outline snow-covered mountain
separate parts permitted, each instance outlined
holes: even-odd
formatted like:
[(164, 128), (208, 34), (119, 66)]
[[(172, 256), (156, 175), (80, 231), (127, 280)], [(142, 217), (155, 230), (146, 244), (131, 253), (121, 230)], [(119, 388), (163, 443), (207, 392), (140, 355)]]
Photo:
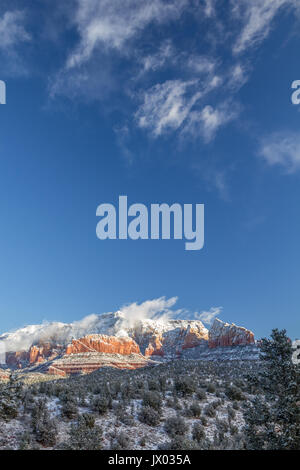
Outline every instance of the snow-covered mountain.
[(114, 313), (107, 313), (99, 315), (93, 314), (86, 317), (81, 320), (70, 323), (54, 322), (31, 325), (0, 335), (0, 341), (7, 352), (12, 352), (29, 349), (33, 345), (47, 342), (66, 345), (73, 339), (79, 338), (89, 334), (103, 334), (116, 336), (122, 334), (126, 334), (124, 327), (125, 318), (122, 312), (118, 311)]
[(223, 346), (249, 345), (254, 343), (254, 334), (247, 329), (216, 319), (209, 332), (200, 320), (173, 320), (166, 316), (162, 316), (158, 318), (129, 318), (125, 310), (99, 315), (94, 314), (69, 324), (59, 322), (45, 323), (38, 325), (30, 325), (9, 333), (5, 333), (0, 336), (0, 350), (5, 352), (5, 361), (8, 366), (14, 368), (21, 368), (48, 363), (51, 373), (65, 373), (64, 370), (72, 371), (81, 369), (90, 371), (109, 363), (118, 364), (119, 367), (134, 367), (140, 364), (146, 365), (147, 359), (158, 357), (166, 359), (171, 359), (186, 356), (185, 351), (194, 350), (193, 356), (207, 349)]

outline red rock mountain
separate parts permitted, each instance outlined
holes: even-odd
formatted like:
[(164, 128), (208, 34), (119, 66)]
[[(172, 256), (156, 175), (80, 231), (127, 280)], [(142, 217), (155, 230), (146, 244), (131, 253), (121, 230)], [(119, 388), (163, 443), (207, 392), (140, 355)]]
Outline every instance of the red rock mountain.
[(8, 371), (1, 369), (0, 370), (0, 382), (1, 380), (4, 381), (9, 380), (10, 374)]
[(139, 323), (134, 328), (129, 330), (129, 335), (132, 336), (139, 345), (143, 354), (147, 357), (154, 356), (168, 357), (173, 356), (180, 356), (184, 349), (192, 348), (204, 343), (208, 340), (208, 331), (204, 326), (201, 321), (173, 320), (163, 323), (156, 322), (152, 320), (146, 320)]
[[(245, 328), (222, 322), (216, 318), (209, 332), (200, 321), (193, 320), (169, 320), (165, 321), (141, 320), (129, 327), (124, 320), (121, 313), (107, 314), (96, 320), (97, 324), (93, 328), (98, 333), (79, 335), (74, 339), (68, 337), (74, 334), (74, 328), (66, 324), (57, 324), (59, 344), (53, 335), (54, 328), (50, 324), (51, 338), (47, 341), (45, 331), (43, 331), (43, 341), (37, 341), (25, 350), (6, 353), (6, 365), (11, 368), (28, 368), (63, 376), (73, 373), (88, 373), (105, 366), (130, 369), (146, 366), (159, 358), (172, 359), (180, 357), (187, 350), (198, 350), (197, 347), (208, 349), (230, 346), (247, 345), (254, 343), (254, 334)], [(5, 341), (10, 338), (10, 346), (18, 337), (18, 331), (11, 334), (2, 335)], [(36, 331), (34, 326), (20, 330), (23, 338), (28, 332), (29, 340), (31, 332)]]
[(96, 334), (94, 335), (88, 335), (82, 338), (72, 340), (72, 343), (67, 346), (65, 354), (73, 354), (90, 352), (94, 352), (116, 354), (128, 355), (133, 353), (140, 354), (140, 349), (138, 345), (132, 338), (126, 337), (107, 336), (107, 335)]
[(49, 343), (40, 343), (37, 345), (32, 345), (28, 351), (22, 351), (10, 352), (6, 353), (6, 363), (9, 367), (16, 368), (21, 368), (36, 364), (42, 363), (47, 360), (52, 360), (64, 351), (64, 349), (62, 345), (53, 344)]
[(245, 328), (237, 326), (234, 324), (225, 323), (218, 319), (215, 319), (213, 324), (209, 332), (209, 337), (208, 344), (209, 348), (223, 347), (230, 346), (245, 345), (254, 344), (255, 340), (254, 335), (251, 331)]

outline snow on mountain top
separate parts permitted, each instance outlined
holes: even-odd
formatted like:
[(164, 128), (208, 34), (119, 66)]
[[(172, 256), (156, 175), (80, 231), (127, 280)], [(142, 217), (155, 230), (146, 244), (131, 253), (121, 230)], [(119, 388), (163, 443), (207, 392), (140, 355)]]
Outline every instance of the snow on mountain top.
[(50, 342), (65, 345), (75, 338), (79, 338), (88, 334), (96, 334), (100, 333), (110, 335), (114, 334), (118, 323), (123, 321), (122, 315), (118, 312), (99, 315), (93, 314), (86, 317), (81, 320), (69, 324), (60, 322), (45, 323), (38, 325), (30, 325), (9, 333), (5, 333), (0, 336), (0, 342), (4, 343), (6, 351), (28, 350), (31, 345), (43, 342)]
[(201, 321), (197, 320), (187, 320), (143, 319), (137, 320), (133, 323), (128, 321), (122, 312), (118, 311), (117, 312), (98, 315), (94, 314), (88, 316), (79, 321), (74, 322), (69, 324), (60, 322), (45, 323), (38, 325), (30, 325), (12, 332), (0, 335), (0, 344), (4, 345), (6, 351), (16, 351), (27, 350), (34, 344), (50, 342), (56, 344), (67, 345), (73, 339), (77, 339), (86, 335), (101, 334), (122, 337), (132, 336), (134, 332), (141, 333), (149, 332), (161, 334), (179, 328), (196, 327), (206, 330)]
[(4, 348), (6, 352), (11, 351), (16, 351), (27, 350), (34, 344), (49, 342), (64, 345), (70, 343), (72, 339), (76, 339), (91, 334), (100, 334), (111, 335), (120, 337), (125, 336), (132, 336), (134, 332), (146, 332), (163, 333), (180, 328), (186, 328), (189, 326), (206, 330), (204, 326), (200, 320), (173, 320), (172, 316), (177, 315), (182, 312), (178, 310), (171, 310), (178, 299), (175, 297), (168, 299), (162, 297), (160, 298), (146, 301), (140, 304), (134, 303), (125, 306), (120, 310), (102, 314), (92, 314), (86, 317), (81, 320), (70, 323), (54, 322), (37, 325), (30, 325), (12, 332), (6, 333), (0, 335), (0, 347)]

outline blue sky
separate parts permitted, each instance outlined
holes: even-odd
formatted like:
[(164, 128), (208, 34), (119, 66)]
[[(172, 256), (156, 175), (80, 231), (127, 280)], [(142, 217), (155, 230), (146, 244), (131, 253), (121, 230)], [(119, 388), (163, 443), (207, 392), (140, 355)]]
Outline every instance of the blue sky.
[[(300, 107), (291, 103), (291, 83), (299, 78), (300, 10), (297, 0), (214, 1), (108, 0), (77, 0), (36, 2), (11, 0), (0, 2), (0, 78), (7, 84), (7, 105), (0, 105), (0, 207), (1, 219), (0, 242), (0, 332), (46, 320), (73, 321), (89, 314), (116, 310), (125, 304), (163, 297), (179, 297), (175, 308), (184, 309), (183, 316), (198, 317), (204, 312), (217, 312), (221, 319), (246, 326), (254, 331), (257, 337), (268, 335), (272, 327), (286, 328), (291, 337), (299, 337), (299, 238)], [(200, 252), (185, 251), (183, 240), (99, 240), (96, 236), (96, 207), (102, 203), (117, 203), (120, 194), (127, 194), (129, 203), (205, 203), (205, 246)]]

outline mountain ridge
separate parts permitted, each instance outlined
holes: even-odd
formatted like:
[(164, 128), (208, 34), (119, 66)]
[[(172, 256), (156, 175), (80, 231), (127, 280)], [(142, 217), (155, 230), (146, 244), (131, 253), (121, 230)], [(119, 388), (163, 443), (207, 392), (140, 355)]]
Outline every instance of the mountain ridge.
[(80, 321), (69, 323), (54, 322), (40, 325), (30, 325), (12, 332), (0, 335), (0, 347), (5, 350), (5, 360), (6, 366), (16, 369), (22, 369), (43, 364), (49, 363), (48, 373), (54, 373), (59, 370), (59, 375), (86, 371), (90, 372), (111, 363), (112, 367), (127, 368), (142, 367), (154, 360), (170, 360), (183, 357), (185, 352), (191, 350), (203, 357), (203, 351), (220, 347), (255, 345), (254, 335), (250, 330), (215, 319), (209, 331), (200, 320), (192, 320), (164, 318), (147, 318), (135, 319), (133, 323), (120, 311), (99, 315), (91, 315)]

